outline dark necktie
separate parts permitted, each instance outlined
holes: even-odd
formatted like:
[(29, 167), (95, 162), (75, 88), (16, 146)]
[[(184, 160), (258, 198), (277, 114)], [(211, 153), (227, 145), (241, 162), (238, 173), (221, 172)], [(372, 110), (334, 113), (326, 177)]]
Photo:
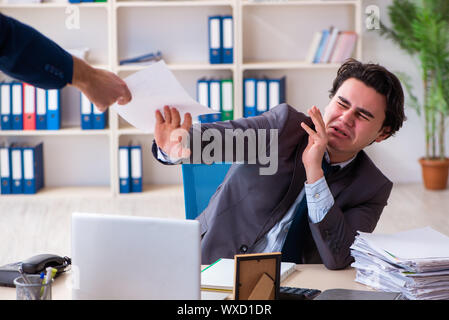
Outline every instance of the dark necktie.
[[(305, 193), (303, 197), (299, 204), (296, 206), (293, 220), (290, 227), (285, 241), (282, 250), (282, 261), (289, 262), (300, 263), (306, 234), (307, 234), (308, 220), (307, 218), (308, 214), (307, 201)], [(338, 170), (339, 166), (332, 166), (323, 158), (322, 165), (323, 172), (325, 177), (326, 177)]]

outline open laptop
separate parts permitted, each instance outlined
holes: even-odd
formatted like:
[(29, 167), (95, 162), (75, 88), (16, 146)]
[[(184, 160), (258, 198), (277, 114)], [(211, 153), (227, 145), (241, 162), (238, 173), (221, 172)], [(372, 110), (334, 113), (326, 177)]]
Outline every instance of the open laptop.
[(188, 300), (200, 299), (200, 230), (198, 221), (155, 218), (82, 213), (72, 213), (72, 274), (73, 280), (72, 299), (155, 299)]

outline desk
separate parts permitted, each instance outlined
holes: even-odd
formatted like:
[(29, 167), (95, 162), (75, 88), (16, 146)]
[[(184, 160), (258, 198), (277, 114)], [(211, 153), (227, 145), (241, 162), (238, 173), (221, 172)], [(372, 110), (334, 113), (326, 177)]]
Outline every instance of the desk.
[[(337, 288), (341, 288), (359, 290), (373, 290), (368, 287), (354, 281), (356, 272), (355, 268), (334, 271), (326, 269), (324, 265), (318, 264), (308, 264), (306, 265), (297, 265), (296, 270), (281, 283), (281, 286), (311, 288), (318, 289), (322, 291), (328, 289)], [(67, 300), (71, 299), (71, 274), (70, 271), (59, 276), (55, 281), (52, 290), (52, 298), (55, 300)], [(16, 293), (15, 288), (0, 287), (0, 300), (14, 300), (16, 297)]]

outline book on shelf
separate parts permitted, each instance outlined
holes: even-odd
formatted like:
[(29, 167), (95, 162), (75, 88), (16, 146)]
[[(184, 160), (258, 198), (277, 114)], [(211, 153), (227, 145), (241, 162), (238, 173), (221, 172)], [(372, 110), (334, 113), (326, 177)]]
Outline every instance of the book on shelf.
[(341, 63), (343, 62), (352, 56), (357, 42), (357, 33), (353, 31), (343, 31), (334, 27), (330, 27), (332, 28), (315, 32), (312, 38), (306, 58), (306, 62), (311, 63)]

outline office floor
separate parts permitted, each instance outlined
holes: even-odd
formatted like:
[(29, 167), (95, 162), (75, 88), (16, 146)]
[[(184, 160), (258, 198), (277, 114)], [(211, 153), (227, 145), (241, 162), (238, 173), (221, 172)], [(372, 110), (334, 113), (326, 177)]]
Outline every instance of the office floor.
[[(184, 217), (184, 203), (182, 186), (166, 186), (143, 196), (137, 194), (130, 197), (118, 197), (114, 199), (107, 196), (95, 196), (87, 197), (73, 194), (69, 198), (65, 195), (50, 198), (43, 196), (29, 199), (25, 196), (11, 197), (0, 197), (0, 265), (22, 260), (39, 253), (52, 253), (70, 256), (70, 218), (72, 212), (104, 213), (180, 219)], [(421, 184), (394, 185), (388, 206), (384, 210), (375, 232), (382, 233), (390, 233), (429, 225), (435, 229), (449, 236), (449, 189), (441, 192), (431, 192), (424, 189)]]

